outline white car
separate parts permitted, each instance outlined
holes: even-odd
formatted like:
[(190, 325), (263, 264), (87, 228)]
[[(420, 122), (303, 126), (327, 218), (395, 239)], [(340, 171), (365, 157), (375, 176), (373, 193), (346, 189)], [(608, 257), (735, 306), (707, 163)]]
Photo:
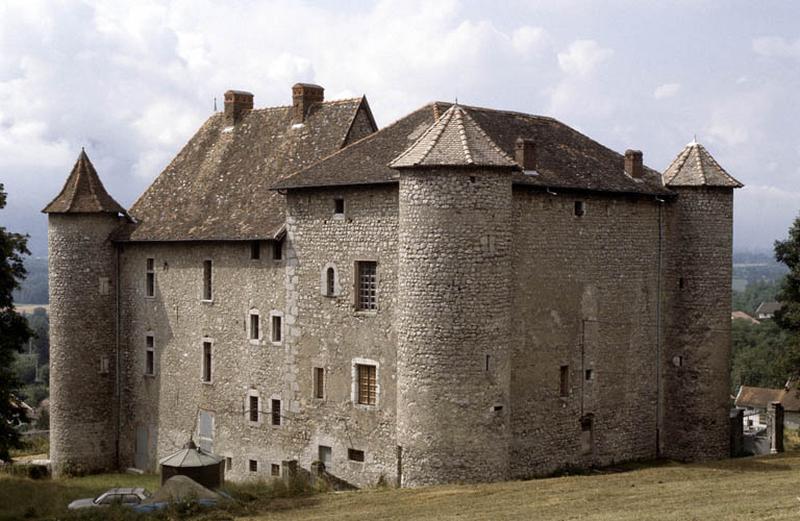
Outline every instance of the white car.
[(68, 505), (68, 509), (72, 510), (96, 507), (106, 507), (115, 504), (121, 504), (127, 506), (135, 506), (151, 496), (150, 492), (143, 488), (113, 488), (101, 494), (95, 498), (90, 498), (80, 499), (73, 501)]

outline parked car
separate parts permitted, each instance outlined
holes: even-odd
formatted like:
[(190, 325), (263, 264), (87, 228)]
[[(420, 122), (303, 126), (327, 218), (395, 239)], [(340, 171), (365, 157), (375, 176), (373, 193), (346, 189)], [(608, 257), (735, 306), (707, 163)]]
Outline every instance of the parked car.
[(121, 504), (127, 506), (135, 506), (151, 496), (150, 492), (143, 488), (113, 488), (101, 494), (95, 498), (87, 498), (75, 500), (68, 505), (68, 509), (72, 510), (96, 507), (106, 507), (115, 504)]

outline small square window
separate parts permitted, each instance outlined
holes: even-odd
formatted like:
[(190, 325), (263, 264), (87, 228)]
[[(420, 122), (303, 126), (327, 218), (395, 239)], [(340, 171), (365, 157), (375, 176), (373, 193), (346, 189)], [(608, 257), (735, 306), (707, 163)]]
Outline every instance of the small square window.
[(272, 406), (271, 411), (271, 424), (274, 426), (281, 426), (281, 400), (274, 399), (270, 401)]
[(272, 315), (272, 326), (271, 339), (273, 343), (280, 343), (282, 340), (282, 317), (279, 315)]
[(350, 448), (348, 450), (348, 458), (350, 461), (363, 462), (365, 461), (365, 454), (363, 450), (359, 450)]
[(574, 204), (574, 215), (580, 217), (581, 217), (585, 215), (585, 205), (584, 201), (575, 201)]
[(339, 216), (344, 215), (345, 211), (345, 202), (343, 198), (335, 198), (334, 201), (334, 214)]
[(281, 468), (279, 464), (271, 464), (271, 476), (277, 477), (280, 476), (280, 472)]
[(249, 471), (252, 472), (257, 472), (258, 470), (258, 464), (257, 460), (250, 459), (248, 462), (249, 466)]
[(261, 257), (261, 241), (252, 241), (250, 245), (250, 256), (251, 260), (259, 260)]

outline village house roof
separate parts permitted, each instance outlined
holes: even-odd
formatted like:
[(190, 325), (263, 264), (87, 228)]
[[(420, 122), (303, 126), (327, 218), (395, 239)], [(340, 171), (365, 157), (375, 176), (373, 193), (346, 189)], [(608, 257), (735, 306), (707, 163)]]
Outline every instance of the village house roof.
[(695, 141), (691, 141), (678, 155), (664, 172), (664, 184), (670, 187), (705, 186), (739, 188), (744, 186), (724, 170), (704, 147)]
[(454, 104), (414, 143), (388, 165), (393, 168), (409, 168), (455, 166), (464, 166), (514, 168), (520, 167), (494, 143), (461, 106)]
[[(248, 110), (248, 106), (235, 106), (237, 121), (232, 125), (224, 113), (216, 113), (209, 118), (152, 184), (130, 208), (130, 213), (137, 222), (126, 227), (117, 234), (116, 240), (145, 241), (237, 240), (272, 239), (280, 232), (285, 219), (285, 197), (268, 189), (290, 173), (303, 168), (338, 150), (346, 144), (358, 112), (363, 110), (375, 131), (374, 120), (365, 97), (332, 101), (315, 101), (304, 111), (302, 123), (296, 121), (292, 106)], [(252, 107), (252, 94), (229, 90), (226, 96), (250, 96), (249, 101)]]
[(105, 189), (94, 167), (84, 150), (82, 149), (75, 164), (60, 193), (42, 211), (46, 213), (102, 213), (125, 214), (124, 208), (111, 197)]
[(735, 407), (742, 407), (766, 409), (771, 402), (780, 401), (785, 393), (785, 389), (776, 389), (756, 387), (746, 386), (741, 386), (736, 398), (735, 403)]
[(779, 302), (773, 301), (766, 302), (761, 302), (757, 308), (755, 312), (757, 316), (764, 315), (774, 315), (774, 313), (780, 310), (782, 306)]
[[(521, 138), (535, 143), (536, 170), (511, 172), (512, 182), (516, 185), (608, 192), (672, 196), (673, 192), (663, 186), (660, 174), (652, 169), (645, 167), (641, 178), (635, 179), (625, 173), (623, 156), (552, 118), (514, 112), (459, 105), (460, 120), (470, 127), (467, 148), (475, 161), (490, 161), (502, 164), (514, 156), (516, 141)], [(273, 185), (273, 190), (333, 186), (396, 183), (400, 173), (393, 167), (432, 166), (446, 156), (448, 161), (459, 160), (466, 163), (467, 154), (457, 141), (443, 138), (448, 128), (458, 129), (456, 113), (451, 113), (452, 120), (440, 121), (451, 107), (449, 103), (435, 102), (422, 107), (382, 129)]]

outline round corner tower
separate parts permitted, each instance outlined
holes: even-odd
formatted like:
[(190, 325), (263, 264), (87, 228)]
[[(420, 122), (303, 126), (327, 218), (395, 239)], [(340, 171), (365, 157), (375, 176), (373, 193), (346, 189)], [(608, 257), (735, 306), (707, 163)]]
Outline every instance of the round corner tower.
[(662, 362), (664, 407), (661, 449), (664, 456), (685, 461), (725, 458), (729, 456), (730, 363), (731, 349), (730, 315), (731, 310), (733, 189), (743, 186), (721, 168), (702, 145), (692, 141), (677, 157), (664, 173), (665, 184), (678, 194), (671, 206), (668, 228), (669, 260), (665, 295), (668, 300), (664, 356)]
[(487, 481), (507, 479), (509, 470), (509, 336), (511, 321), (510, 277), (511, 249), (511, 170), (516, 167), (460, 106), (454, 105), (412, 146), (390, 165), (399, 170), (399, 297), (397, 375), (397, 430), (400, 485), (413, 486), (438, 483)]
[(120, 215), (126, 211), (108, 195), (87, 155), (82, 151), (62, 191), (43, 211), (48, 214), (50, 350), (50, 456), (54, 475), (100, 471), (117, 467), (116, 381), (116, 250), (109, 237), (120, 225)]

